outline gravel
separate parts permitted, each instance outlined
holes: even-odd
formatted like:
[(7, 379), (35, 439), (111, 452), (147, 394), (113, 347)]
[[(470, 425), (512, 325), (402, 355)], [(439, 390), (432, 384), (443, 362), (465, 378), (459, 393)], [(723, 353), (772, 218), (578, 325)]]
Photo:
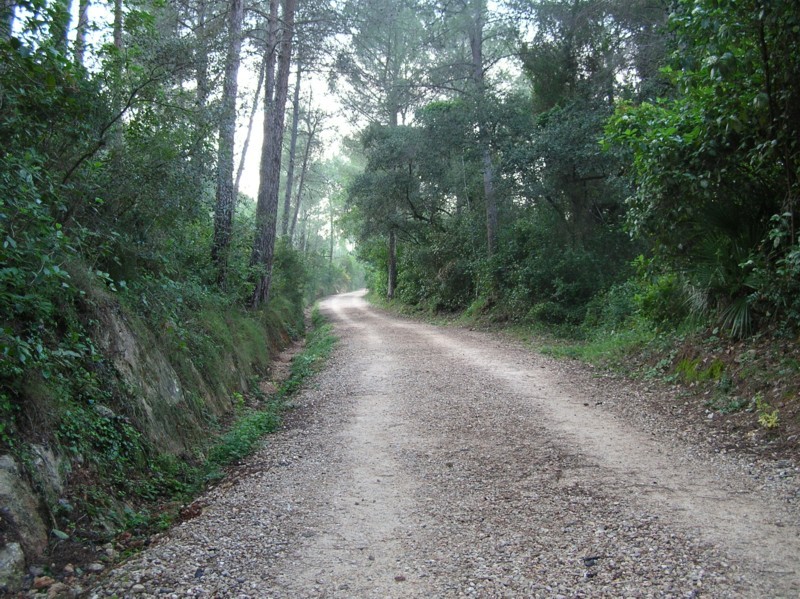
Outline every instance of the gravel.
[(792, 461), (771, 462), (724, 450), (703, 435), (703, 423), (651, 409), (663, 391), (614, 379), (577, 364), (551, 361), (497, 335), (454, 328), (444, 329), (392, 317), (370, 308), (357, 293), (329, 299), (324, 306), (341, 340), (327, 368), (297, 398), (284, 426), (239, 470), (195, 503), (193, 517), (154, 539), (148, 549), (101, 575), (89, 596), (152, 597), (794, 597), (800, 595), (798, 469)]

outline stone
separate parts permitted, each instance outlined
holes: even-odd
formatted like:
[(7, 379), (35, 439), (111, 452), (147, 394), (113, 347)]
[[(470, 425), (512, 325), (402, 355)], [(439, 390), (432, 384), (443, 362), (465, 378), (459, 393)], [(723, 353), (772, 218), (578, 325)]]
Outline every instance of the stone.
[(50, 449), (43, 445), (35, 445), (30, 446), (34, 457), (33, 464), (41, 481), (48, 489), (55, 499), (63, 494), (64, 486), (63, 473), (69, 468), (68, 462), (59, 457)]
[(23, 478), (15, 461), (10, 455), (2, 455), (0, 459), (0, 505), (0, 509), (13, 530), (19, 538), (19, 543), (25, 556), (31, 560), (40, 557), (45, 551), (47, 544), (48, 532), (40, 513), (40, 501)]
[(40, 576), (33, 579), (33, 588), (37, 590), (45, 589), (51, 587), (56, 581), (52, 577), (46, 576)]
[(48, 589), (47, 599), (70, 599), (77, 596), (77, 593), (67, 585), (61, 582), (57, 582)]
[(131, 587), (130, 591), (135, 594), (141, 594), (145, 592), (146, 588), (141, 584), (135, 584)]
[(25, 556), (20, 543), (10, 543), (0, 548), (0, 591), (4, 591), (10, 594), (17, 591), (21, 590), (25, 577)]
[(103, 564), (96, 562), (95, 563), (91, 563), (86, 566), (86, 571), (92, 573), (98, 573), (102, 572), (105, 568)]

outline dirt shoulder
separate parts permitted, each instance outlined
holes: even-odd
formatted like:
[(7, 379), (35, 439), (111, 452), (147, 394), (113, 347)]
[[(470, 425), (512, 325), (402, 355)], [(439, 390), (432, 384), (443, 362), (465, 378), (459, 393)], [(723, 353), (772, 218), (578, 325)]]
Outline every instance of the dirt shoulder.
[(580, 365), (549, 360), (496, 334), (427, 325), (391, 316), (369, 307), (359, 295), (351, 294), (330, 299), (323, 305), (341, 339), (329, 365), (296, 400), (296, 410), (288, 422), (243, 469), (239, 477), (207, 493), (202, 513), (156, 540), (149, 549), (112, 572), (94, 591), (94, 596), (345, 597), (651, 597), (792, 597), (800, 594), (798, 493), (800, 472), (792, 461), (777, 462), (720, 449), (677, 415), (648, 409), (663, 391), (626, 383)]

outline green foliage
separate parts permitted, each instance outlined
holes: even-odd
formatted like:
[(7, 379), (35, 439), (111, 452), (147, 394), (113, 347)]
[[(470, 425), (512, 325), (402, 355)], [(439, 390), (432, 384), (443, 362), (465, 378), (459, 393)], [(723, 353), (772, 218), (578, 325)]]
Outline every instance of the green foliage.
[(793, 2), (725, 2), (688, 0), (679, 2), (670, 20), (676, 46), (671, 67), (664, 72), (674, 84), (675, 96), (652, 103), (622, 104), (607, 126), (606, 142), (623, 148), (631, 156), (636, 190), (627, 207), (630, 231), (653, 242), (657, 259), (672, 272), (681, 273), (715, 318), (735, 337), (744, 336), (779, 312), (783, 322), (794, 322), (794, 291), (779, 272), (792, 262), (799, 183), (797, 135), (800, 130), (800, 116), (797, 111), (800, 89), (795, 74), (800, 55), (800, 26)]
[(117, 415), (107, 408), (98, 404), (86, 406), (70, 402), (61, 412), (56, 435), (61, 446), (67, 449), (81, 459), (86, 459), (104, 469), (104, 474), (113, 478), (116, 473), (124, 481), (123, 470), (142, 466), (145, 458), (140, 433), (133, 427), (128, 419)]
[(264, 435), (276, 429), (280, 422), (279, 414), (276, 407), (269, 409), (250, 412), (239, 418), (233, 428), (222, 436), (219, 442), (210, 450), (208, 455), (209, 465), (213, 468), (232, 464), (252, 453), (261, 441)]
[(722, 379), (725, 368), (724, 363), (718, 360), (713, 360), (706, 366), (701, 358), (690, 359), (685, 357), (675, 366), (675, 374), (682, 380), (687, 383), (704, 382), (716, 382)]
[(308, 378), (314, 374), (329, 355), (336, 341), (331, 325), (326, 323), (324, 318), (315, 305), (312, 315), (313, 328), (307, 337), (304, 349), (293, 359), (289, 378), (282, 384), (278, 394), (282, 397), (290, 395), (298, 390)]
[(757, 394), (753, 400), (754, 401), (759, 424), (766, 429), (770, 430), (778, 427), (780, 422), (779, 417), (779, 410), (775, 409), (765, 400), (761, 394)]

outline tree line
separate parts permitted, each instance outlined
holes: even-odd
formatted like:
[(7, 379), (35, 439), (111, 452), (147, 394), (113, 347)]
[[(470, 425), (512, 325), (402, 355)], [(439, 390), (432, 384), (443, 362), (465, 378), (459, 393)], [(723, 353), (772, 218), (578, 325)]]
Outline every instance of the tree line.
[[(193, 295), (211, 294), (240, 309), (291, 303), (297, 315), (304, 298), (347, 287), (361, 276), (344, 238), (352, 238), (371, 273), (369, 285), (405, 302), (442, 310), (491, 310), (504, 317), (571, 326), (620, 326), (633, 314), (662, 325), (699, 317), (739, 337), (766, 327), (793, 328), (800, 321), (797, 223), (800, 29), (796, 0), (507, 0), (489, 3), (485, 0), (248, 0), (114, 1), (4, 0), (0, 8), (0, 187), (3, 406), (32, 369), (91, 357), (80, 313), (86, 276), (148, 312), (147, 293), (162, 294), (165, 306)], [(330, 117), (312, 99), (311, 77), (326, 80), (359, 132), (343, 143), (340, 158), (324, 158), (320, 139)], [(242, 144), (247, 148), (255, 115), (264, 113), (259, 179), (255, 202), (241, 200)]]
[(343, 223), (360, 241), (361, 257), (373, 265), (372, 285), (405, 302), (441, 310), (487, 310), (506, 318), (542, 321), (557, 325), (617, 328), (634, 316), (659, 326), (676, 326), (688, 319), (708, 323), (738, 338), (765, 329), (791, 331), (800, 321), (797, 226), (800, 36), (797, 2), (692, 0), (666, 1), (565, 0), (443, 1), (362, 2), (350, 22), (351, 47), (339, 56), (344, 98), (369, 120), (352, 144), (365, 169), (349, 183), (349, 213)]
[[(304, 305), (318, 296), (358, 285), (363, 273), (331, 223), (344, 201), (334, 162), (323, 157), (321, 135), (329, 116), (312, 103), (304, 74), (317, 69), (339, 19), (326, 2), (214, 0), (161, 1), (117, 0), (109, 4), (90, 0), (3, 0), (0, 11), (0, 314), (0, 441), (7, 444), (38, 387), (61, 386), (74, 401), (99, 401), (104, 359), (95, 342), (100, 289), (113, 295), (180, 351), (191, 351), (208, 340), (195, 316), (203, 307), (229, 313), (251, 310), (254, 319), (282, 319), (291, 332), (302, 331)], [(241, 193), (245, 151), (257, 114), (264, 113), (263, 147), (249, 149), (261, 155), (258, 193), (253, 202)]]

